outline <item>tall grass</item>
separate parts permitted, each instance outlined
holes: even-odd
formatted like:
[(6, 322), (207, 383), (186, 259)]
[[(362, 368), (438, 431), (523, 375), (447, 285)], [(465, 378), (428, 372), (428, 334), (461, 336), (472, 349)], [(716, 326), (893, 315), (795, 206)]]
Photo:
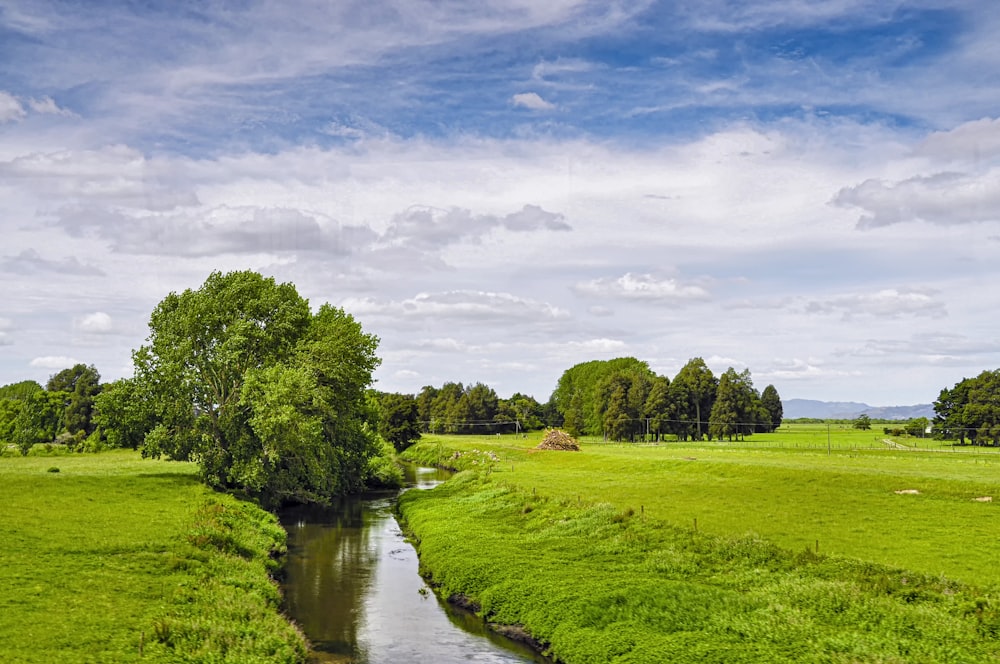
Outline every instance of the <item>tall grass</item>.
[(3, 543), (0, 581), (0, 661), (24, 663), (127, 662), (302, 662), (306, 655), (304, 639), (279, 613), (280, 594), (270, 576), (284, 547), (284, 533), (270, 514), (225, 495), (212, 493), (197, 481), (197, 469), (193, 465), (142, 460), (135, 453), (118, 451), (100, 454), (0, 459), (0, 484), (3, 488), (3, 504), (0, 510), (0, 539)]

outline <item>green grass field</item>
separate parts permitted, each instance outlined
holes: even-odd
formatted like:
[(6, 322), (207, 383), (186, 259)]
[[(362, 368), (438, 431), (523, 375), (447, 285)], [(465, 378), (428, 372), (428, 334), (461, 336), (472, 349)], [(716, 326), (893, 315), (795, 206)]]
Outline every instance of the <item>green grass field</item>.
[(277, 566), (271, 554), (284, 548), (284, 533), (270, 514), (202, 487), (192, 464), (143, 460), (134, 452), (117, 451), (93, 455), (37, 456), (0, 458), (0, 484), (3, 488), (0, 527), (3, 544), (0, 571), (0, 661), (13, 663), (170, 662), (184, 661), (239, 662), (304, 662), (306, 648), (300, 635), (278, 613), (280, 594), (268, 575)]
[[(871, 445), (873, 433), (846, 430), (828, 455), (825, 426), (805, 425), (798, 431), (753, 436), (740, 443), (662, 443), (656, 446), (611, 444), (585, 441), (582, 455), (530, 451), (542, 435), (536, 432), (529, 439), (447, 436), (424, 436), (423, 447), (443, 445), (442, 449), (493, 450), (500, 458), (493, 470), (507, 482), (551, 496), (632, 509), (674, 525), (692, 527), (717, 535), (756, 534), (792, 551), (819, 546), (819, 551), (946, 576), (974, 584), (1000, 584), (1000, 567), (997, 563), (1000, 504), (975, 502), (976, 497), (995, 496), (1000, 503), (1000, 456), (995, 451), (966, 448), (958, 452), (910, 452)], [(919, 495), (894, 493), (916, 489)]]
[(665, 443), (654, 446), (585, 442), (582, 453), (531, 450), (539, 439), (428, 437), (405, 454), (408, 458), (474, 470), (433, 491), (404, 493), (400, 508), (420, 543), (421, 563), (444, 594), (464, 593), (479, 601), (488, 620), (523, 623), (565, 662), (747, 661), (888, 662), (995, 661), (1000, 656), (997, 555), (1000, 506), (972, 500), (996, 493), (1000, 456), (982, 451), (942, 452), (890, 449), (870, 432), (846, 432), (827, 449), (826, 429), (814, 427), (797, 435), (782, 432), (737, 443)]

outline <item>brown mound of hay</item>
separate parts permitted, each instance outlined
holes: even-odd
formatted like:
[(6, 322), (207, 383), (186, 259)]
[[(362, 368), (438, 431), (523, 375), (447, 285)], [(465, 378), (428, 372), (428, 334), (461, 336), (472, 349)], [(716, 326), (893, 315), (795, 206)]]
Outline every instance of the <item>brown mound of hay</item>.
[(580, 451), (579, 443), (571, 436), (565, 432), (557, 429), (547, 430), (546, 435), (536, 449), (551, 450)]

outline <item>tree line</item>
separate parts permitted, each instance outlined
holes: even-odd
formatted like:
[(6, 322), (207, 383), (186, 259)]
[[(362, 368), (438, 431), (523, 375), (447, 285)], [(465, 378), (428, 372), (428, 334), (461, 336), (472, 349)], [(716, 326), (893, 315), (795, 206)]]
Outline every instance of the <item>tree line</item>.
[(446, 383), (439, 388), (425, 385), (418, 394), (380, 393), (378, 398), (382, 415), (380, 433), (401, 450), (425, 433), (478, 434), (511, 433), (560, 426), (572, 434), (602, 436), (610, 440), (661, 440), (670, 435), (679, 440), (711, 438), (741, 438), (756, 432), (772, 432), (782, 421), (781, 399), (773, 385), (768, 385), (761, 394), (754, 387), (749, 370), (738, 372), (730, 368), (717, 379), (701, 358), (692, 358), (673, 379), (655, 374), (645, 362), (630, 357), (580, 363), (563, 372), (549, 400), (543, 404), (532, 397), (517, 392), (508, 399), (499, 398), (493, 388), (483, 384)]
[(783, 415), (780, 397), (773, 385), (768, 385), (761, 394), (755, 389), (749, 369), (739, 372), (731, 367), (717, 378), (700, 357), (692, 358), (673, 379), (655, 374), (644, 361), (627, 357), (604, 361), (591, 361), (578, 364), (563, 373), (552, 396), (555, 407), (563, 419), (563, 427), (573, 435), (594, 435), (617, 441), (645, 439), (660, 440), (669, 435), (681, 440), (711, 438), (739, 439), (757, 432), (771, 432), (780, 425)]
[(81, 363), (52, 375), (44, 388), (35, 381), (28, 380), (0, 387), (0, 441), (12, 442), (24, 455), (34, 444), (55, 442), (81, 448), (96, 444), (100, 437), (94, 438), (97, 422), (95, 403), (101, 391), (100, 375), (94, 366)]

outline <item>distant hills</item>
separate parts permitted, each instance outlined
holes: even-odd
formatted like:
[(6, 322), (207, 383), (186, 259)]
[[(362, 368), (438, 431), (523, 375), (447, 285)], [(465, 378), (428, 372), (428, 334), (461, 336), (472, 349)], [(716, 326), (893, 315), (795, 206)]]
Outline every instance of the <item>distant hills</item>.
[(932, 419), (934, 415), (933, 404), (921, 404), (909, 406), (887, 406), (879, 407), (857, 402), (831, 402), (803, 399), (790, 399), (782, 401), (784, 419), (812, 418), (823, 419), (854, 419), (863, 413), (874, 419), (897, 420), (908, 420), (921, 417)]

